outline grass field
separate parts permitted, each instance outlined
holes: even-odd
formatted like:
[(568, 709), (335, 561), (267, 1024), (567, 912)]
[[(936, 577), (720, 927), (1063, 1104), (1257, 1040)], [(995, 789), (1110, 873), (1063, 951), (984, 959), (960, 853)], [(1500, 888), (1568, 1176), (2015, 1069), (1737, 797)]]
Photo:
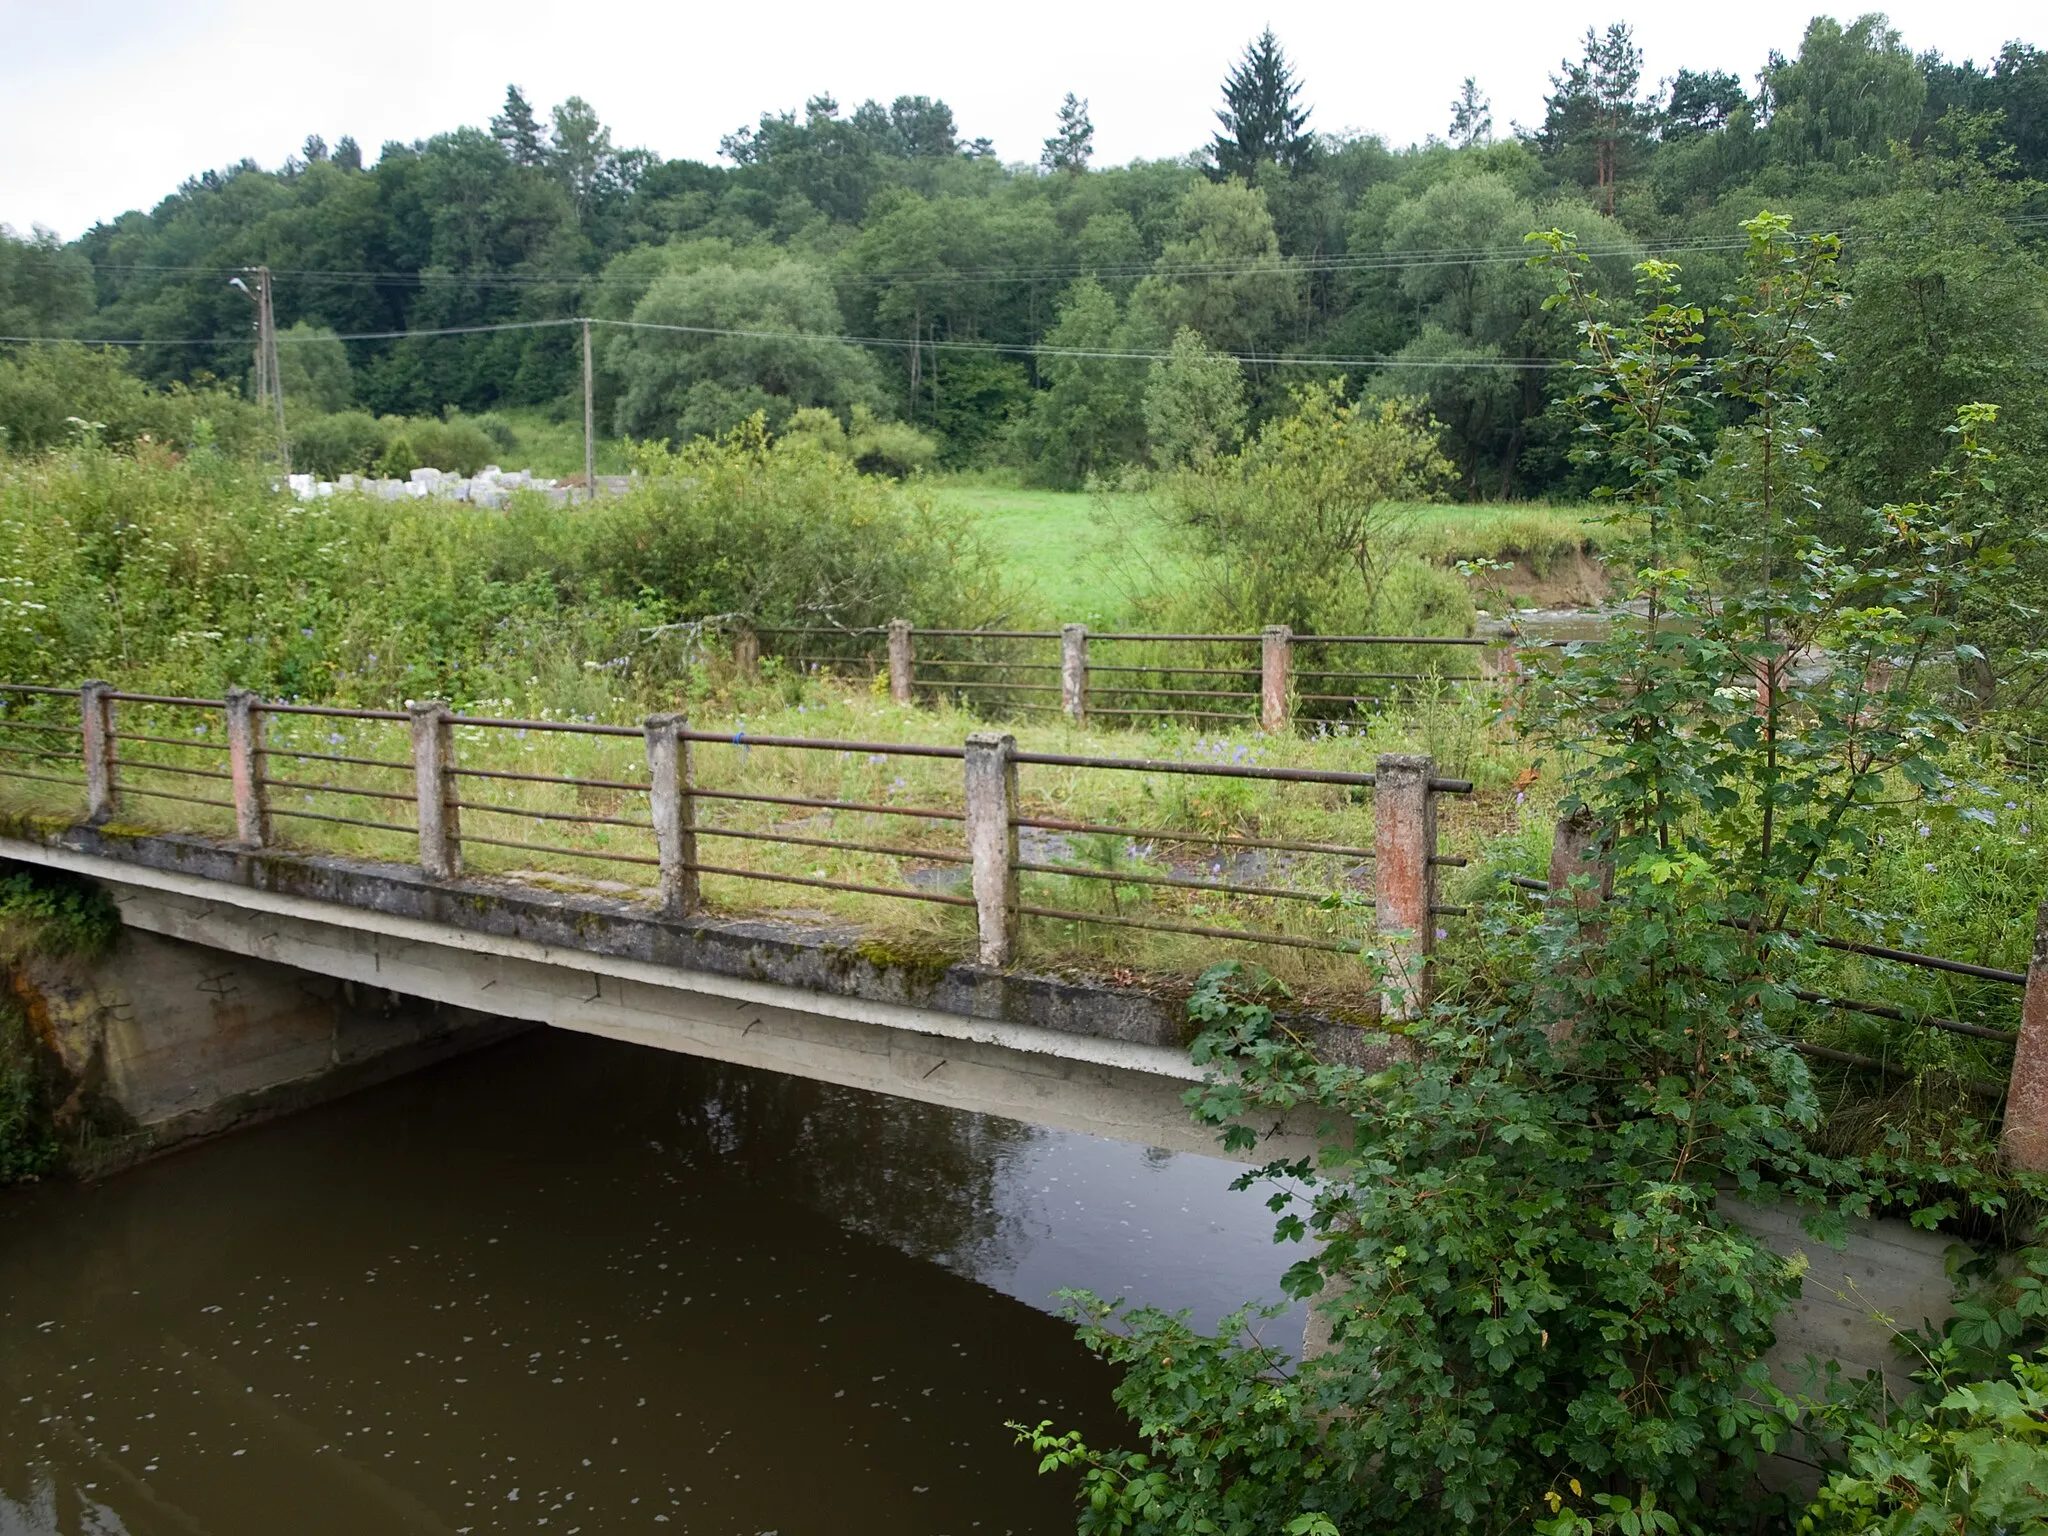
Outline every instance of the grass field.
[[(929, 483), (938, 503), (967, 512), (1020, 583), (1024, 600), (1047, 622), (1082, 622), (1094, 627), (1112, 627), (1128, 621), (1125, 571), (1139, 567), (1154, 547), (1145, 538), (1136, 495), (1018, 489), (972, 480), (939, 479)], [(1400, 537), (1417, 553), (1442, 564), (1464, 557), (1513, 561), (1518, 569), (1509, 587), (1545, 602), (1571, 597), (1576, 556), (1599, 549), (1605, 511), (1595, 506), (1526, 504), (1418, 505), (1403, 508)]]

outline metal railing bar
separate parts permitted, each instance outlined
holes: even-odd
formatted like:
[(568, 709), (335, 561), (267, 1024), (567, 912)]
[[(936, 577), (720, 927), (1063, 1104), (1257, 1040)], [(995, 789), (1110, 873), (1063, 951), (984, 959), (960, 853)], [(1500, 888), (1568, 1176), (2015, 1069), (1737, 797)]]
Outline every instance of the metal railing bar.
[(880, 627), (865, 627), (847, 628), (823, 626), (757, 626), (752, 629), (755, 634), (826, 634), (852, 636), (885, 634), (885, 630)]
[(960, 822), (965, 820), (965, 812), (940, 809), (902, 807), (802, 797), (780, 796), (762, 793), (710, 789), (693, 786), (689, 791), (691, 798), (716, 799), (857, 812)]
[(369, 828), (416, 837), (418, 828), (412, 826), (273, 806), (269, 813), (274, 817), (285, 817)]
[(1130, 828), (1111, 825), (1073, 822), (1048, 818), (1018, 817), (1012, 821), (1015, 826), (1090, 834), (1118, 835), (1149, 842), (1213, 845), (1309, 853), (1365, 859), (1375, 857), (1372, 849), (1341, 845), (1261, 839), (1230, 834), (1211, 834)]
[(484, 813), (553, 821), (621, 826), (652, 831), (654, 825), (652, 821), (602, 815), (558, 812), (522, 808), (487, 802), (473, 802), (464, 800), (452, 802), (457, 808)]
[(1091, 658), (1087, 670), (1091, 674), (1098, 672), (1124, 672), (1171, 676), (1223, 676), (1257, 678), (1263, 676), (1258, 668), (1231, 668), (1183, 667), (1164, 664), (1144, 665), (1120, 665), (1096, 663)]
[(1193, 643), (1240, 643), (1253, 644), (1262, 643), (1263, 637), (1259, 634), (1195, 634), (1110, 632), (1098, 633), (1091, 632), (1088, 637), (1090, 641)]
[(1958, 1034), (2010, 1044), (2017, 1041), (2017, 1032), (1934, 1015), (1910, 1015), (1900, 1008), (1857, 1000), (1844, 999), (1791, 987), (1791, 995), (1802, 1001), (1828, 1007), (1870, 1014), (1910, 1024), (1923, 1025)]
[(970, 629), (927, 629), (913, 627), (912, 635), (934, 637), (1021, 640), (1060, 640), (1062, 636), (1060, 631), (1009, 631)]
[(700, 873), (898, 898), (948, 905), (972, 907), (976, 904), (973, 897), (886, 887), (814, 877), (792, 876), (699, 863), (690, 863), (681, 867)]
[(1317, 670), (1301, 669), (1291, 673), (1295, 678), (1346, 678), (1370, 680), (1413, 681), (1422, 680), (1483, 681), (1481, 674), (1420, 673), (1397, 673)]
[(1804, 934), (1803, 930), (1788, 928), (1779, 930), (1797, 936), (1809, 936), (1820, 947), (2014, 985), (2025, 986), (2026, 974), (1976, 964), (1825, 936)]
[(75, 736), (81, 734), (81, 727), (77, 725), (51, 724), (0, 718), (0, 729), (28, 730), (69, 734)]
[[(1198, 719), (1203, 718), (1243, 722), (1251, 718), (1247, 713), (1193, 709), (1108, 708), (1089, 705), (1089, 713), (1094, 715), (1117, 716), (1166, 717), (1186, 719)], [(1255, 696), (1245, 695), (1248, 700)]]
[(228, 781), (232, 779), (232, 774), (226, 771), (201, 769), (178, 765), (153, 763), (118, 756), (115, 761), (116, 769), (126, 769), (138, 772), (161, 772), (190, 777), (197, 777)]
[(1357, 942), (1315, 940), (1251, 930), (1236, 930), (1131, 918), (1020, 904), (1017, 910), (1022, 915), (1102, 924), (1220, 939), (1272, 944), (1281, 946), (1350, 954), (1361, 953), (1362, 945)]
[(314, 783), (264, 777), (259, 781), (264, 785), (307, 792), (362, 796), (366, 797), (415, 803), (418, 797), (413, 793), (377, 790), (332, 784)]
[[(1801, 1054), (1831, 1062), (1879, 1072), (1891, 1076), (1912, 1076), (1911, 1069), (1867, 1056), (1801, 1041), (1787, 1041), (1790, 1047)], [(1978, 1079), (1962, 1080), (1966, 1090), (1973, 1095), (1997, 1100), (2004, 1099), (2007, 1090), (2005, 1086)]]
[(226, 741), (195, 741), (149, 735), (125, 730), (118, 730), (114, 733), (117, 741), (122, 742), (134, 741), (180, 748), (196, 749), (223, 752), (229, 749)]
[(235, 808), (232, 802), (180, 794), (125, 783), (120, 786), (120, 793), (141, 795), (213, 807), (231, 811)]
[(579, 722), (558, 722), (480, 717), (452, 714), (447, 717), (450, 725), (512, 730), (521, 730), (640, 739), (645, 735), (642, 727), (618, 726)]
[(1346, 635), (1297, 634), (1292, 637), (1292, 644), (1298, 649), (1320, 644), (1387, 645), (1436, 645), (1485, 647), (1496, 643), (1485, 637), (1362, 636)]
[(12, 757), (19, 757), (48, 762), (65, 762), (84, 763), (83, 752), (65, 753), (49, 752), (30, 747), (0, 746), (0, 753)]
[(915, 656), (913, 663), (914, 668), (937, 666), (1013, 670), (1058, 670), (1060, 663), (1053, 661), (993, 661), (954, 659), (941, 657)]
[(0, 685), (0, 691), (44, 695), (79, 697), (81, 690), (77, 688), (64, 688), (42, 685), (27, 685), (6, 683)]
[(972, 856), (967, 854), (899, 846), (842, 841), (771, 832), (761, 832), (699, 824), (693, 828), (696, 835), (841, 850), (936, 862), (972, 864)]
[(866, 753), (872, 755), (892, 755), (964, 760), (966, 748), (915, 744), (897, 744), (813, 738), (711, 732), (689, 729), (678, 733), (690, 741), (745, 747), (762, 746)]
[(965, 679), (942, 679), (923, 679), (922, 686), (946, 689), (956, 691), (1013, 691), (1051, 693), (1062, 692), (1062, 685), (1052, 684), (1011, 683)]
[[(1141, 772), (1173, 773), (1194, 776), (1227, 777), (1371, 787), (1377, 778), (1374, 773), (1348, 773), (1311, 769), (1223, 765), (1148, 759), (1094, 758), (1055, 753), (1015, 752), (1011, 759), (1017, 763)], [(1453, 782), (1432, 780), (1432, 787)]]
[(1324, 900), (1323, 893), (1262, 886), (1253, 886), (1129, 872), (1122, 873), (1079, 866), (1067, 866), (1018, 861), (1011, 866), (1019, 872), (1056, 875), (1123, 883), (1133, 883), (1181, 889), (1214, 891), (1229, 894), (1317, 902)]
[(399, 711), (288, 704), (260, 701), (251, 706), (258, 712), (272, 714), (313, 716), (317, 717), (397, 722), (409, 722), (409, 713)]
[(225, 700), (110, 691), (104, 696), (115, 701), (143, 703), (177, 707), (190, 707), (220, 710), (225, 708)]
[(521, 771), (458, 767), (448, 769), (451, 777), (489, 778), (520, 782), (546, 783), (580, 787), (615, 789), (625, 791), (648, 792), (652, 786), (645, 782), (602, 779), (581, 779), (567, 776), (529, 773)]
[(1244, 690), (1207, 690), (1162, 688), (1127, 685), (1110, 685), (1102, 689), (1103, 693), (1114, 696), (1168, 696), (1254, 700), (1260, 697), (1257, 692)]
[(370, 759), (351, 756), (292, 750), (266, 743), (261, 751), (265, 757), (288, 757), (297, 760), (311, 760), (411, 772), (415, 765), (406, 761)]
[(62, 785), (73, 788), (84, 788), (84, 778), (73, 779), (29, 772), (0, 765), (0, 776)]
[(620, 862), (659, 867), (661, 861), (658, 857), (617, 853), (601, 853), (564, 847), (488, 837), (465, 833), (460, 840), (465, 845), (476, 844), (525, 850), (603, 862)]

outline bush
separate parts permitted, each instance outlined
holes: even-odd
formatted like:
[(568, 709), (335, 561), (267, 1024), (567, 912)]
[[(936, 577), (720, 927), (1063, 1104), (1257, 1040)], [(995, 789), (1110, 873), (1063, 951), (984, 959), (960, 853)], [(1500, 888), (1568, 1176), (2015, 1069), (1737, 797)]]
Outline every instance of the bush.
[(185, 450), (213, 445), (239, 455), (274, 443), (269, 425), (251, 404), (232, 391), (216, 387), (155, 389), (129, 372), (111, 351), (74, 344), (28, 347), (0, 360), (0, 448), (16, 454), (37, 454), (89, 437), (124, 447), (148, 440)]
[(389, 437), (388, 429), (367, 411), (346, 411), (328, 415), (314, 415), (301, 420), (293, 429), (291, 437), (293, 469), (332, 481), (345, 474), (366, 474), (383, 458)]

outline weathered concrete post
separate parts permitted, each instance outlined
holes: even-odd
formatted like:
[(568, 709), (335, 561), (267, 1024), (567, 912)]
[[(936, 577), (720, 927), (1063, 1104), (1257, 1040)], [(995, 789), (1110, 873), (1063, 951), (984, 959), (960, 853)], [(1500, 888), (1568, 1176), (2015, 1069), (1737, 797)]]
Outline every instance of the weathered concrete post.
[(418, 842), (421, 868), (429, 878), (452, 878), (461, 872), (458, 794), (452, 772), (454, 765), (453, 739), (450, 707), (443, 701), (425, 701), (410, 704), (411, 736), (416, 781)]
[(112, 816), (117, 806), (117, 788), (115, 770), (115, 744), (113, 684), (93, 679), (81, 685), (82, 754), (85, 777), (88, 822), (99, 823)]
[(1289, 729), (1292, 665), (1292, 632), (1288, 625), (1267, 626), (1261, 634), (1261, 729), (1268, 734), (1278, 734)]
[(2016, 1168), (2033, 1172), (2048, 1171), (2048, 902), (2043, 902), (2037, 910), (2037, 926), (2025, 990), (2022, 1017), (2006, 1104), (2002, 1143), (2007, 1157)]
[(691, 755), (685, 716), (669, 714), (648, 717), (644, 725), (650, 784), (650, 802), (660, 864), (660, 906), (664, 915), (675, 919), (689, 915), (699, 904), (699, 883), (691, 776)]
[[(1603, 856), (1604, 833), (1590, 812), (1582, 809), (1559, 819), (1555, 824), (1552, 850), (1547, 879), (1549, 905), (1556, 910), (1567, 907), (1582, 912), (1596, 909), (1612, 895), (1614, 870), (1611, 859)], [(1585, 882), (1578, 890), (1571, 887), (1575, 877)]]
[(1430, 786), (1436, 776), (1434, 759), (1426, 755), (1384, 754), (1376, 762), (1374, 795), (1375, 829), (1376, 926), (1388, 970), (1382, 984), (1382, 1016), (1391, 1022), (1417, 1019), (1427, 1010), (1430, 992), (1429, 963), (1434, 943), (1437, 833), (1435, 796)]
[(736, 672), (743, 679), (752, 680), (758, 675), (759, 663), (759, 636), (750, 624), (742, 622), (734, 629), (732, 636), (732, 656)]
[(227, 690), (226, 707), (230, 774), (235, 811), (237, 843), (251, 849), (265, 847), (272, 840), (267, 790), (263, 780), (262, 721), (257, 707), (261, 699), (254, 691), (238, 687)]
[(887, 650), (890, 693), (893, 702), (906, 705), (912, 702), (913, 671), (912, 626), (908, 620), (891, 619), (887, 628)]
[(1075, 724), (1085, 724), (1087, 710), (1088, 671), (1086, 626), (1081, 624), (1064, 624), (1061, 631), (1061, 687), (1062, 709)]
[(997, 732), (976, 732), (967, 737), (964, 770), (967, 844), (972, 860), (972, 889), (976, 905), (980, 963), (990, 966), (1008, 966), (1014, 955), (1018, 920), (1017, 837), (1014, 821), (1016, 798), (1015, 737)]

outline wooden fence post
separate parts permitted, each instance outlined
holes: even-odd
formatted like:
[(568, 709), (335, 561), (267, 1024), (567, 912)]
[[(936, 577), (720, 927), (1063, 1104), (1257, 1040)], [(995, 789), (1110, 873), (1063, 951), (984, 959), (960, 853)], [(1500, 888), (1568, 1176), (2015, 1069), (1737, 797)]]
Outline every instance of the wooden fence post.
[(1064, 624), (1061, 630), (1061, 693), (1063, 710), (1075, 724), (1085, 724), (1087, 713), (1088, 671), (1086, 626), (1081, 624)]
[(1279, 734), (1289, 729), (1292, 667), (1292, 632), (1288, 625), (1274, 625), (1265, 627), (1261, 635), (1261, 729), (1268, 734)]
[(659, 906), (665, 917), (680, 918), (690, 915), (699, 905), (699, 881), (691, 778), (691, 756), (686, 717), (674, 714), (649, 716), (644, 725), (650, 785), (650, 802), (660, 864)]
[(449, 705), (439, 700), (409, 704), (417, 802), (416, 806), (420, 865), (429, 879), (453, 878), (461, 872), (461, 859), (458, 796), (452, 771), (454, 766), (453, 736)]
[(893, 703), (908, 705), (912, 702), (914, 660), (912, 642), (913, 627), (908, 620), (891, 619), (887, 628), (887, 648), (890, 692)]
[(2037, 927), (2025, 988), (2022, 1016), (2005, 1110), (2002, 1144), (2008, 1160), (2018, 1169), (2035, 1172), (2048, 1171), (2048, 901), (2037, 909)]
[[(1582, 912), (1596, 909), (1612, 896), (1614, 870), (1611, 859), (1604, 856), (1605, 834), (1589, 811), (1582, 809), (1556, 821), (1547, 880), (1549, 905), (1553, 908), (1569, 907)], [(1581, 888), (1572, 889), (1574, 878), (1581, 880)]]
[(751, 625), (742, 620), (734, 629), (732, 635), (732, 657), (736, 673), (740, 678), (751, 681), (758, 675), (760, 648), (759, 636)]
[(238, 687), (229, 689), (225, 697), (231, 783), (235, 813), (237, 842), (244, 848), (255, 849), (269, 845), (272, 831), (264, 776), (265, 762), (262, 746), (262, 722), (258, 707), (261, 698), (252, 690)]
[(116, 810), (118, 794), (115, 765), (115, 738), (113, 684), (93, 679), (82, 684), (80, 690), (83, 764), (85, 776), (88, 822), (97, 824), (110, 818)]
[(1017, 834), (1015, 824), (1016, 787), (1015, 740), (1010, 734), (977, 731), (967, 737), (964, 763), (966, 830), (976, 908), (979, 962), (990, 967), (1008, 966), (1015, 955), (1018, 920)]
[(1377, 758), (1374, 789), (1375, 837), (1376, 927), (1387, 969), (1382, 985), (1382, 1018), (1391, 1021), (1413, 1021), (1427, 1010), (1430, 993), (1429, 965), (1435, 933), (1437, 827), (1435, 794), (1430, 786), (1436, 776), (1434, 759), (1426, 755), (1386, 754)]

